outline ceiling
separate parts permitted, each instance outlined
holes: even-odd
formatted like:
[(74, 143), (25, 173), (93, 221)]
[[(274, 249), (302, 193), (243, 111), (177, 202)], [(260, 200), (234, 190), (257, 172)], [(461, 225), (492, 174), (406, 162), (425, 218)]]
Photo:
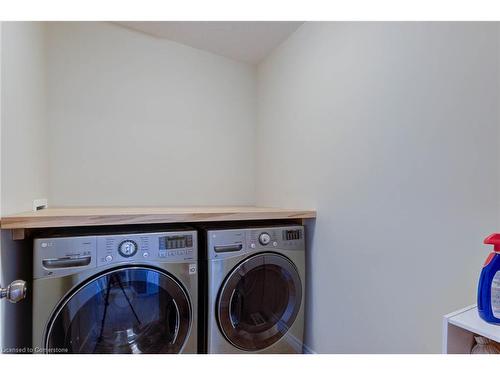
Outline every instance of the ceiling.
[(259, 63), (275, 48), (297, 29), (304, 22), (278, 21), (230, 21), (226, 22), (212, 21), (135, 21), (133, 22), (114, 22), (119, 25), (157, 37), (164, 38), (194, 47), (205, 50), (233, 59), (253, 64)]

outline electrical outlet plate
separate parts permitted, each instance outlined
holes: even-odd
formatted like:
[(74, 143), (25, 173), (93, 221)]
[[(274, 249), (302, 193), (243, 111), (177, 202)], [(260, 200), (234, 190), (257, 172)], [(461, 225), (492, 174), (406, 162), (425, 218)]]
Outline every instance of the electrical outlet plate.
[(42, 209), (44, 209), (48, 207), (48, 200), (46, 199), (34, 199), (33, 202), (33, 211), (38, 211)]

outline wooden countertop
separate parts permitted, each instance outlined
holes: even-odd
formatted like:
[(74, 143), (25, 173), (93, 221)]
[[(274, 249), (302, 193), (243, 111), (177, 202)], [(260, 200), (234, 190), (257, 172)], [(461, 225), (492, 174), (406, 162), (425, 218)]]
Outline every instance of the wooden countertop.
[(15, 229), (61, 227), (131, 224), (172, 223), (193, 222), (203, 222), (280, 219), (310, 219), (316, 217), (316, 212), (312, 210), (301, 210), (246, 206), (194, 206), (190, 207), (76, 207), (48, 208), (34, 212), (28, 212), (10, 215), (1, 218), (1, 229)]

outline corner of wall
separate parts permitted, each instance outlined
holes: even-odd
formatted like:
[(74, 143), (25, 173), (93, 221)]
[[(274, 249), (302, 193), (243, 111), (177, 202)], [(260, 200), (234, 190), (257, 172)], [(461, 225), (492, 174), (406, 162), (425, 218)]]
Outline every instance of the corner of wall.
[[(4, 23), (2, 35), (2, 68), (4, 75), (2, 82), (2, 121), (1, 128), (3, 139), (1, 152), (3, 156), (1, 160), (1, 196), (2, 202), (1, 209), (2, 215), (23, 211), (31, 210), (33, 199), (44, 198), (48, 197), (48, 161), (47, 144), (48, 138), (46, 104), (46, 24), (42, 22), (29, 21)], [(5, 137), (9, 137), (9, 143), (5, 143)], [(8, 152), (9, 158), (4, 157)]]

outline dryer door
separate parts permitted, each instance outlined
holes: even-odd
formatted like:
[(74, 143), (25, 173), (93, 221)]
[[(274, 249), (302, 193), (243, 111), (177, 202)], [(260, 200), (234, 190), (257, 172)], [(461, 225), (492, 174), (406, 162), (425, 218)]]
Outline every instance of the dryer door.
[(126, 267), (112, 270), (100, 275), (86, 283), (68, 296), (57, 310), (48, 328), (46, 338), (46, 351), (56, 353), (60, 352), (69, 353), (177, 353), (181, 351), (189, 332), (191, 324), (191, 309), (188, 297), (180, 283), (167, 273), (149, 267)]
[(294, 264), (287, 257), (274, 253), (261, 253), (248, 258), (238, 265), (230, 274), (221, 288), (217, 305), (219, 325), (221, 330), (229, 342), (240, 349), (248, 351), (255, 351), (268, 347), (280, 339), (287, 331), (293, 323), (300, 308), (302, 297), (302, 290), (300, 277)]

